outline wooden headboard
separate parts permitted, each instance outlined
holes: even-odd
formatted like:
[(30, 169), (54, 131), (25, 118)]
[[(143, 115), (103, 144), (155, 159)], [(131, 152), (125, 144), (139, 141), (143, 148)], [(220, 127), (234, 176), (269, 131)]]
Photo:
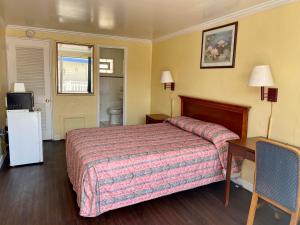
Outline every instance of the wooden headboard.
[(248, 112), (250, 107), (214, 101), (196, 98), (184, 96), (180, 96), (181, 100), (181, 115), (209, 122), (220, 124), (224, 126), (239, 135), (242, 140), (247, 139), (248, 119)]

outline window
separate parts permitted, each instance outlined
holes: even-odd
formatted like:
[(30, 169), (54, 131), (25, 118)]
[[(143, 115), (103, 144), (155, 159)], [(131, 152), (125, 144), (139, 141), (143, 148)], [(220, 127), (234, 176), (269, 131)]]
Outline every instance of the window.
[(87, 45), (82, 45), (61, 43), (57, 43), (57, 90), (59, 94), (89, 94), (93, 93), (93, 46)]
[(112, 59), (100, 59), (99, 62), (99, 73), (112, 74), (114, 73), (114, 60)]

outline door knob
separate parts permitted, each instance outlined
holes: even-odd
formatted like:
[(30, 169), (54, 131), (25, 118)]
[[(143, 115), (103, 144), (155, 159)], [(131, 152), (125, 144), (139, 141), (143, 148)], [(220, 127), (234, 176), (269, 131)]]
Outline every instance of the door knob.
[(45, 102), (48, 103), (50, 102), (50, 99), (45, 99)]

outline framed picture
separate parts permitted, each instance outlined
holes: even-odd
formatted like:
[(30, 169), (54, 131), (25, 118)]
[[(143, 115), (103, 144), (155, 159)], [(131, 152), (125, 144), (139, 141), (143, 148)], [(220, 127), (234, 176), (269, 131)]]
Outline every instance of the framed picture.
[(237, 38), (238, 22), (228, 24), (207, 30), (202, 31), (202, 40), (201, 57), (200, 68), (234, 68), (235, 64), (236, 39)]

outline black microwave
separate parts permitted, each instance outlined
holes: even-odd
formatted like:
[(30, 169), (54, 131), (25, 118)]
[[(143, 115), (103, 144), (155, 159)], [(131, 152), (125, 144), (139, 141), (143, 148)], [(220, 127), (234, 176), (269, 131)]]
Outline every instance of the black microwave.
[(33, 92), (8, 92), (6, 98), (7, 96), (7, 109), (9, 110), (24, 109), (28, 109), (29, 111), (33, 111), (34, 105), (34, 99)]

